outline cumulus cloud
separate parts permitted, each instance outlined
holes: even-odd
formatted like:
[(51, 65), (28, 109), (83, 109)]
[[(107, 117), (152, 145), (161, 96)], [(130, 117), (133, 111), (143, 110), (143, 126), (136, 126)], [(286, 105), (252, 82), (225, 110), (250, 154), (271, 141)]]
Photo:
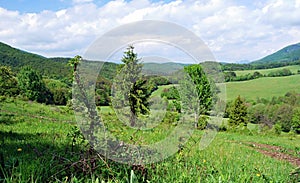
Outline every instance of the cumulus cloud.
[(190, 0), (184, 1), (178, 0), (165, 3), (161, 1), (155, 2), (144, 0), (136, 0), (128, 1), (120, 0), (110, 1), (103, 5), (99, 6), (92, 0), (73, 0), (73, 5), (68, 8), (55, 11), (50, 11), (46, 10), (38, 13), (21, 13), (17, 11), (10, 11), (4, 8), (0, 8), (0, 41), (2, 41), (16, 47), (48, 56), (72, 56), (78, 54), (83, 54), (89, 45), (100, 36), (106, 32), (120, 25), (134, 21), (152, 19), (170, 21), (176, 23), (185, 27), (197, 34), (208, 46), (214, 54), (217, 60), (234, 62), (240, 60), (254, 60), (264, 56), (289, 44), (299, 42), (300, 32), (300, 0), (286, 1), (282, 0), (256, 1), (243, 3), (235, 1), (209, 0), (194, 1)]

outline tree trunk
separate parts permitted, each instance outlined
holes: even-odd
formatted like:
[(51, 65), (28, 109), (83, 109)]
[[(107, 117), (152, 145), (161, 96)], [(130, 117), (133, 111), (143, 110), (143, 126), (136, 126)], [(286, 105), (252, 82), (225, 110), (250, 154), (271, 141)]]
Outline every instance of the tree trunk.
[(135, 114), (134, 115), (131, 111), (130, 120), (130, 126), (133, 127), (136, 125), (136, 121)]
[(195, 111), (194, 116), (194, 127), (197, 128), (198, 128), (198, 122), (197, 113)]

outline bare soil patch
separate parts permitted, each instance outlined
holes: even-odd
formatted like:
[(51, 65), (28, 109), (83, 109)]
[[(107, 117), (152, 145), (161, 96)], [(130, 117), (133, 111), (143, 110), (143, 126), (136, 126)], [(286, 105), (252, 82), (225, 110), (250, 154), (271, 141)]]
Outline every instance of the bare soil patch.
[(267, 156), (269, 156), (276, 159), (280, 160), (284, 160), (289, 162), (294, 165), (298, 167), (300, 167), (300, 158), (293, 156), (293, 155), (282, 152), (284, 150), (282, 147), (270, 145), (265, 144), (261, 144), (253, 142), (247, 142), (243, 144), (253, 148), (257, 151)]

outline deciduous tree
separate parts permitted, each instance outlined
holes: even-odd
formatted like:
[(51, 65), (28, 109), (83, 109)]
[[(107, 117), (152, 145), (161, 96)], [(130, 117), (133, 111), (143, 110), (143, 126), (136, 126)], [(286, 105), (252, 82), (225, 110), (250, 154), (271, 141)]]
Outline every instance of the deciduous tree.
[(52, 99), (51, 92), (47, 89), (45, 84), (43, 80), (42, 81), (42, 76), (36, 72), (36, 71), (29, 67), (25, 67), (19, 72), (18, 77), (18, 85), (20, 89), (26, 97), (30, 100), (34, 100), (38, 102), (52, 103)]
[(15, 95), (18, 93), (17, 80), (14, 74), (9, 67), (5, 66), (1, 66), (0, 69), (0, 95), (14, 96)]
[(182, 103), (182, 109), (186, 110), (191, 111), (194, 113), (195, 123), (195, 127), (199, 126), (198, 125), (198, 119), (200, 115), (202, 115), (207, 114), (207, 113), (210, 109), (212, 105), (212, 95), (211, 86), (209, 81), (202, 68), (199, 64), (195, 65), (192, 65), (184, 67), (184, 79), (183, 79), (179, 82), (180, 86), (179, 88), (180, 96)]

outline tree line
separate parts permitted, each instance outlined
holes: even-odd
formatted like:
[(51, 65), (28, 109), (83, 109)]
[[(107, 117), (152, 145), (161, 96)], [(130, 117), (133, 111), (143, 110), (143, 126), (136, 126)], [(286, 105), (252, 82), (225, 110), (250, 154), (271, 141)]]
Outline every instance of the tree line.
[(226, 111), (224, 117), (229, 118), (228, 123), (229, 127), (247, 126), (248, 123), (251, 123), (260, 125), (262, 129), (269, 130), (273, 130), (276, 134), (280, 134), (282, 132), (289, 132), (300, 133), (300, 94), (293, 92), (289, 92), (285, 95), (280, 97), (274, 97), (270, 100), (259, 98), (255, 101), (247, 102), (242, 98), (239, 95), (234, 101), (227, 103)]
[[(255, 71), (254, 73), (250, 73), (243, 75), (237, 76), (235, 72), (234, 71), (230, 71), (224, 72), (224, 78), (225, 82), (238, 81), (243, 81), (255, 79), (262, 77), (274, 77), (289, 76), (294, 74), (288, 69), (284, 68), (285, 69), (280, 69), (269, 72), (271, 73), (265, 74), (265, 75), (260, 73), (259, 71)], [(299, 74), (300, 73), (299, 70), (297, 74)]]

